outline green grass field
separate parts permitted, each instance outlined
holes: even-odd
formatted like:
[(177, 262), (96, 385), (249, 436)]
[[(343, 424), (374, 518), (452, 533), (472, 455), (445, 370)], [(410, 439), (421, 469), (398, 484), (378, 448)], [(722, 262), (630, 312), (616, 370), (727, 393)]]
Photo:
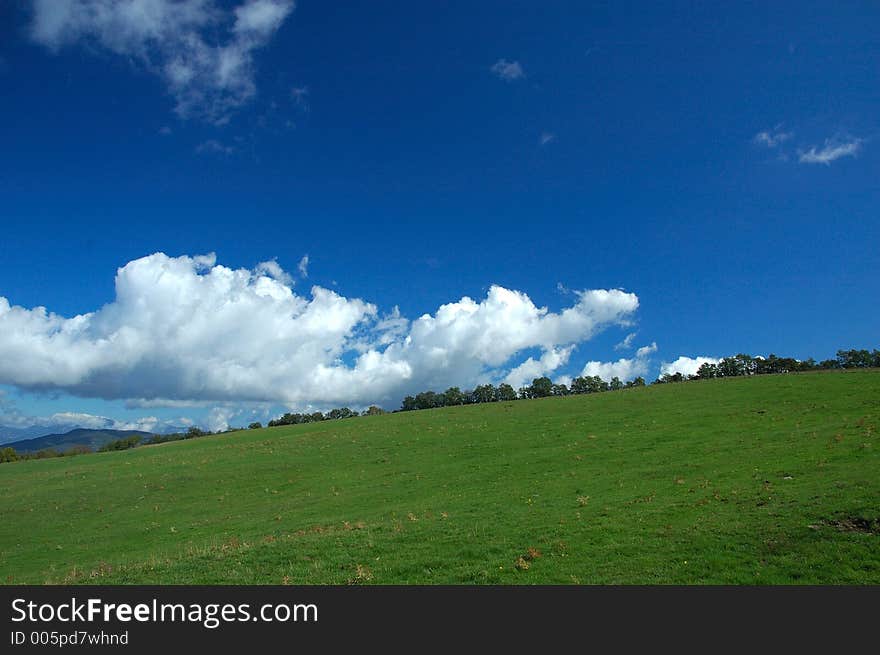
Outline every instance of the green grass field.
[(593, 395), (461, 407), (248, 431), (119, 452), (0, 465), (3, 511), (0, 523), (0, 573), (5, 583), (313, 584), (784, 583), (880, 583), (880, 371), (849, 371), (692, 382)]

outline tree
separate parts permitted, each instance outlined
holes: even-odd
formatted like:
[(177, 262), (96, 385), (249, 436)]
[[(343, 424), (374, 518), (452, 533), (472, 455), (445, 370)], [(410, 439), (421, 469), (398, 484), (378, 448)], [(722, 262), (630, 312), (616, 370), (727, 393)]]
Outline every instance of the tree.
[(11, 447), (7, 447), (0, 449), (0, 463), (10, 462), (17, 461), (19, 458), (15, 450)]
[(485, 384), (483, 385), (479, 385), (473, 390), (474, 402), (481, 403), (494, 402), (496, 399), (496, 391), (492, 384)]
[(496, 390), (496, 399), (499, 401), (512, 401), (517, 399), (516, 391), (514, 390), (512, 386), (506, 383), (501, 383)]
[[(742, 376), (743, 375), (754, 375), (756, 372), (756, 360), (750, 355), (741, 353), (734, 356), (738, 360)], [(788, 362), (793, 362), (794, 360), (789, 359)]]
[(415, 400), (416, 408), (420, 410), (442, 406), (442, 399), (433, 391), (425, 391), (427, 392), (422, 392), (416, 395)]
[(610, 382), (610, 390), (614, 391), (619, 390), (624, 386), (620, 379), (615, 375)]
[(697, 378), (702, 379), (710, 379), (719, 377), (719, 370), (717, 364), (706, 362), (701, 365), (697, 371)]
[(644, 387), (646, 383), (643, 377), (639, 376), (633, 380), (627, 383), (627, 387)]
[(553, 384), (551, 380), (545, 376), (533, 379), (530, 389), (530, 396), (533, 398), (540, 398), (550, 396), (552, 392)]
[(450, 406), (460, 405), (464, 404), (464, 396), (459, 387), (450, 387), (444, 392), (443, 396), (444, 406)]
[(872, 366), (873, 360), (872, 354), (868, 351), (864, 349), (860, 350), (850, 349), (852, 350), (839, 350), (837, 353), (837, 358), (841, 368), (866, 368)]
[(363, 415), (369, 415), (369, 416), (385, 414), (387, 412), (380, 407), (372, 405), (366, 410), (364, 410)]
[(263, 427), (261, 422), (257, 421), (258, 422), (253, 422), (248, 425), (249, 429), (260, 429)]
[(719, 377), (735, 377), (743, 374), (743, 373), (740, 367), (740, 362), (734, 357), (729, 357), (722, 359), (718, 366)]
[(403, 411), (412, 411), (418, 409), (415, 398), (409, 395), (403, 399), (401, 409)]
[(551, 390), (551, 396), (565, 396), (569, 395), (569, 391), (568, 387), (564, 384), (553, 384)]
[(140, 443), (141, 437), (137, 435), (108, 442), (99, 448), (99, 452), (120, 451), (136, 447)]
[(799, 361), (796, 370), (801, 371), (808, 371), (816, 369), (817, 365), (814, 359), (811, 357), (803, 361)]

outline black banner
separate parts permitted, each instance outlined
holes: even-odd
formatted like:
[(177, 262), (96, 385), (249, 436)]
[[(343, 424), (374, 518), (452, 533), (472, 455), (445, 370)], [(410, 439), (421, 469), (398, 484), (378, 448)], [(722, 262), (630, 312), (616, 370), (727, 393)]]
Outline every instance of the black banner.
[(879, 588), (625, 587), (183, 587), (51, 587), (9, 586), (1, 589), (5, 630), (3, 652), (12, 653), (37, 648), (60, 650), (89, 648), (150, 649), (198, 645), (199, 649), (283, 648), (285, 653), (305, 646), (331, 652), (340, 647), (386, 646), (392, 650), (481, 643), (532, 648), (540, 652), (566, 645), (652, 648), (689, 645), (714, 649), (719, 646), (776, 647), (789, 651), (794, 645), (839, 647), (871, 637), (880, 598)]

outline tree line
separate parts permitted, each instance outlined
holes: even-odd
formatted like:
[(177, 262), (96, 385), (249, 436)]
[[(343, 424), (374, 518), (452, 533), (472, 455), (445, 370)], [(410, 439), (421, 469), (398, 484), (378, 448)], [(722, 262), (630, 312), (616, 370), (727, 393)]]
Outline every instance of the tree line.
[[(422, 410), (442, 407), (606, 392), (646, 386), (645, 380), (641, 376), (625, 383), (615, 376), (608, 382), (597, 376), (582, 376), (574, 378), (569, 385), (553, 382), (547, 375), (533, 379), (532, 383), (516, 390), (508, 383), (478, 385), (472, 390), (462, 390), (458, 387), (451, 387), (442, 392), (428, 391), (406, 396), (396, 412)], [(717, 363), (704, 362), (694, 375), (684, 375), (679, 372), (662, 374), (651, 384), (662, 384), (717, 378), (841, 369), (880, 368), (880, 350), (837, 350), (837, 357), (817, 362), (811, 358), (803, 360), (772, 354), (765, 358), (741, 353), (721, 360)], [(318, 411), (311, 413), (287, 413), (268, 422), (267, 427), (302, 424), (384, 414), (385, 410), (372, 404), (368, 409), (361, 412), (345, 407), (333, 409), (325, 413)], [(185, 432), (157, 435), (144, 439), (139, 436), (133, 436), (109, 442), (100, 448), (100, 452), (118, 451), (136, 447), (240, 431), (245, 428), (232, 428), (216, 432), (207, 431), (194, 426)], [(18, 453), (11, 447), (0, 448), (0, 463), (22, 460), (69, 456), (92, 453), (86, 446), (74, 446), (63, 452), (50, 448), (30, 453)], [(259, 429), (263, 427), (262, 422), (252, 422), (247, 429)]]
[[(361, 412), (345, 407), (332, 409), (326, 413), (318, 411), (311, 413), (285, 413), (281, 417), (269, 421), (266, 427), (272, 427), (286, 425), (294, 425), (325, 421), (332, 420), (336, 420), (366, 416), (385, 414), (386, 410), (372, 404), (369, 408)], [(262, 423), (256, 422), (249, 425), (249, 429), (257, 429), (262, 427)]]
[[(450, 406), (549, 397), (598, 393), (645, 386), (645, 378), (639, 377), (625, 383), (615, 376), (608, 382), (597, 376), (582, 376), (573, 379), (569, 385), (554, 382), (546, 376), (534, 378), (531, 384), (515, 390), (508, 384), (504, 383), (496, 387), (490, 384), (480, 385), (471, 390), (462, 391), (459, 387), (451, 387), (444, 392), (426, 391), (403, 399), (400, 411), (411, 411)], [(700, 379), (840, 369), (880, 367), (880, 350), (851, 350), (837, 350), (837, 357), (819, 362), (812, 359), (803, 360), (771, 354), (767, 358), (740, 354), (722, 359), (717, 363), (703, 363), (695, 375), (685, 375), (679, 372), (660, 375), (652, 384), (672, 383)]]
[(871, 351), (851, 349), (837, 351), (837, 357), (817, 362), (813, 359), (801, 360), (771, 354), (766, 358), (740, 354), (722, 359), (717, 364), (708, 362), (702, 364), (694, 375), (685, 376), (679, 373), (661, 375), (654, 383), (682, 382), (687, 380), (708, 379), (769, 374), (780, 374), (821, 370), (872, 368), (880, 367), (880, 350), (875, 349)]
[(644, 379), (640, 377), (625, 383), (615, 376), (609, 383), (598, 376), (578, 377), (571, 381), (571, 386), (561, 383), (554, 383), (548, 376), (534, 378), (530, 385), (523, 386), (516, 390), (509, 384), (503, 383), (496, 387), (491, 384), (480, 385), (471, 390), (462, 390), (458, 387), (451, 387), (443, 392), (426, 391), (403, 399), (400, 411), (410, 411), (442, 407), (497, 402), (601, 392), (646, 385)]

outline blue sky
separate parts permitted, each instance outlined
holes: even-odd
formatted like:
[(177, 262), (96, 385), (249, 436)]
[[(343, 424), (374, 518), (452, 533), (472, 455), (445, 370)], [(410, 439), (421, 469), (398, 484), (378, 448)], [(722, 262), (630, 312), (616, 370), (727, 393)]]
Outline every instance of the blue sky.
[[(213, 265), (253, 272), (272, 259), (290, 276), (295, 297), (309, 299), (314, 284), (350, 300), (376, 305), (363, 321), (379, 322), (396, 308), (412, 322), (466, 296), (480, 304), (494, 285), (519, 292), (552, 316), (574, 306), (593, 316), (576, 291), (621, 288), (639, 300), (576, 334), (511, 341), (510, 349), (461, 372), (461, 387), (485, 375), (498, 382), (531, 356), (552, 378), (579, 375), (587, 365), (637, 359), (636, 348), (657, 345), (637, 363), (650, 379), (680, 357), (720, 357), (737, 352), (828, 358), (840, 347), (877, 347), (880, 306), (878, 109), (880, 105), (880, 8), (874, 3), (705, 3), (335, 2), (264, 0), (183, 3), (215, 14), (181, 19), (168, 0), (5, 3), (0, 10), (0, 199), (0, 297), (29, 312), (39, 305), (67, 320), (116, 302), (116, 269), (158, 252), (172, 259), (216, 253), (209, 268), (194, 264), (179, 274), (204, 277)], [(137, 389), (130, 377), (180, 376), (186, 349), (174, 350), (172, 364), (148, 366), (149, 354), (102, 352), (100, 366), (72, 340), (53, 360), (34, 356), (60, 327), (34, 327), (46, 341), (0, 341), (0, 353), (16, 353), (15, 363), (0, 368), (0, 423), (23, 425), (31, 418), (76, 411), (130, 422), (145, 416), (234, 423), (293, 407), (367, 403), (366, 392), (317, 397), (322, 378), (303, 360), (285, 360), (277, 384), (290, 392), (255, 399), (243, 377), (218, 390), (214, 380)], [(413, 384), (450, 381), (471, 351), (453, 349), (449, 336), (446, 369), (410, 354), (383, 364), (384, 405), (409, 386), (390, 382), (396, 371)], [(358, 355), (388, 347), (359, 319), (328, 346), (322, 365), (354, 370)], [(180, 45), (195, 34), (207, 52), (234, 54), (236, 67), (220, 84), (212, 63), (191, 67), (198, 54)], [(77, 338), (93, 344), (109, 334), (97, 321)], [(6, 325), (7, 334), (28, 335), (30, 318)], [(241, 364), (257, 360), (232, 348), (226, 355)], [(172, 76), (170, 64), (183, 64), (194, 77)], [(154, 14), (112, 12), (152, 4)], [(239, 330), (228, 338), (257, 340), (266, 336)], [(115, 313), (113, 335), (129, 325)], [(42, 370), (70, 367), (71, 376)], [(298, 348), (296, 329), (285, 343)], [(367, 384), (356, 375), (344, 385)], [(282, 286), (287, 277), (266, 273)]]

